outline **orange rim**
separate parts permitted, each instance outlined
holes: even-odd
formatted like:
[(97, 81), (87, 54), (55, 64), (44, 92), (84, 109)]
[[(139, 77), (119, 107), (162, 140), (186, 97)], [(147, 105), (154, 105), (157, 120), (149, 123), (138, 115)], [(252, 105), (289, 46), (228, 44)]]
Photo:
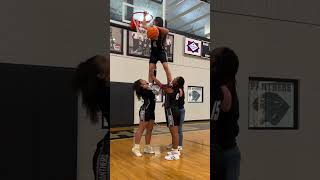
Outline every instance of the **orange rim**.
[[(140, 23), (141, 25), (142, 21), (140, 21), (134, 18), (134, 15), (137, 14), (142, 14), (145, 12), (137, 12), (133, 13), (133, 14), (131, 22), (131, 28), (134, 30), (136, 30), (138, 25), (138, 27), (140, 27)], [(149, 14), (151, 17), (151, 19), (145, 22), (147, 23), (151, 22), (153, 20), (153, 16), (150, 14)]]

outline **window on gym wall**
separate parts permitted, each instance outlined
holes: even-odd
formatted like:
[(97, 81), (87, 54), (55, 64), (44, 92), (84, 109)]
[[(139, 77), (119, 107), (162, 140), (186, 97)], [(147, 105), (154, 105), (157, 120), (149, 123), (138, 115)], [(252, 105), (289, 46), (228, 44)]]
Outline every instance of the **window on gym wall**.
[(208, 0), (111, 0), (111, 9), (110, 14), (111, 18), (111, 22), (120, 25), (129, 26), (132, 16), (134, 12), (142, 12), (146, 10), (154, 17), (158, 16), (163, 18), (166, 22), (169, 29), (179, 34), (189, 35), (194, 35), (206, 38), (210, 38), (210, 5)]
[[(158, 0), (111, 0), (110, 7), (111, 5), (110, 17), (112, 23), (128, 26), (128, 24), (130, 24), (132, 16), (134, 12), (141, 12), (148, 11), (148, 13), (154, 17), (163, 17), (163, 2)], [(142, 20), (143, 16), (143, 14), (138, 14), (138, 19)]]
[(126, 0), (111, 0), (110, 5), (110, 18), (111, 20), (120, 22), (122, 21), (122, 6), (125, 1), (126, 3)]
[(210, 38), (210, 5), (207, 1), (199, 0), (166, 0), (166, 15), (167, 27), (174, 30), (189, 34), (191, 34), (207, 38)]

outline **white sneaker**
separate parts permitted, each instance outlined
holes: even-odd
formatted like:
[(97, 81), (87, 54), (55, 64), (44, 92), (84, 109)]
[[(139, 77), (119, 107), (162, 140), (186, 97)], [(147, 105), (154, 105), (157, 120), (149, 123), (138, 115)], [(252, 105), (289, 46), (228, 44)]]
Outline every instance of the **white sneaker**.
[(182, 149), (182, 146), (178, 146), (178, 150), (181, 151), (182, 151), (183, 147)]
[(171, 150), (172, 148), (172, 144), (168, 144), (170, 145), (167, 145), (167, 149)]
[(177, 153), (175, 153), (172, 151), (168, 152), (167, 151), (167, 155), (169, 155), (178, 154), (180, 157), (181, 154), (179, 150)]
[(172, 154), (165, 156), (165, 159), (168, 160), (179, 160), (180, 158), (181, 157), (177, 154), (175, 153), (173, 154)]
[(150, 146), (145, 146), (144, 149), (144, 153), (151, 154), (155, 154), (155, 152), (154, 152), (152, 147)]
[(139, 148), (136, 148), (134, 147), (133, 146), (132, 151), (137, 157), (141, 157), (142, 155)]

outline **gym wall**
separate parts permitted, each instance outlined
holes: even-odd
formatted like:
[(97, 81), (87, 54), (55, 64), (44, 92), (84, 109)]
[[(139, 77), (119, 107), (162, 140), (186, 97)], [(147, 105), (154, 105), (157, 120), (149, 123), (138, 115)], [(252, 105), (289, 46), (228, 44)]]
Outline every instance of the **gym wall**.
[[(267, 0), (261, 1), (249, 0), (245, 1), (223, 0), (216, 0), (211, 8), (211, 27), (212, 37), (216, 46), (228, 46), (234, 49), (240, 60), (240, 69), (237, 77), (240, 102), (240, 134), (238, 138), (242, 156), (240, 180), (287, 180), (315, 179), (319, 177), (318, 168), (320, 145), (316, 138), (320, 136), (319, 105), (320, 100), (319, 67), (320, 13), (320, 2), (316, 0), (302, 1), (285, 1)], [(300, 80), (299, 91), (299, 130), (248, 130), (248, 76), (291, 78)]]
[[(1, 24), (0, 33), (0, 63), (21, 64), (37, 66), (41, 65), (53, 70), (67, 67), (73, 69), (82, 61), (96, 54), (108, 54), (109, 46), (109, 28), (107, 25), (109, 13), (109, 0), (86, 1), (72, 0), (61, 0), (41, 1), (35, 0), (23, 1), (1, 0), (0, 5), (0, 20)], [(77, 164), (76, 171), (78, 180), (93, 180), (92, 163), (92, 157), (96, 147), (96, 143), (103, 138), (105, 132), (101, 128), (101, 124), (93, 125), (90, 123), (79, 101), (77, 131), (78, 129), (77, 144)], [(34, 169), (32, 162), (32, 158), (38, 158), (37, 151), (31, 152), (22, 146), (20, 154), (1, 154), (7, 157), (34, 153), (35, 156), (29, 157), (28, 161), (19, 162), (15, 162), (15, 168), (18, 168), (18, 173), (21, 172), (18, 167)], [(35, 102), (42, 102), (44, 97), (35, 95), (31, 105), (25, 106), (24, 112), (32, 108), (45, 108), (44, 104), (40, 104)], [(50, 126), (42, 127), (40, 131), (55, 132), (61, 132), (56, 127), (64, 127), (62, 119), (51, 122), (54, 123), (61, 123)], [(66, 179), (64, 172), (57, 169), (51, 168), (50, 173), (52, 173), (51, 180)], [(61, 111), (57, 112), (55, 108), (45, 110), (48, 114), (36, 117), (42, 121), (51, 120), (45, 116), (57, 115), (51, 117), (56, 117)], [(28, 118), (14, 118), (8, 119), (1, 114), (0, 119), (4, 121), (10, 121), (18, 123), (24, 120), (29, 122)], [(20, 135), (19, 141), (29, 140), (24, 138), (24, 131), (17, 131), (18, 128), (1, 126), (3, 128), (12, 128)], [(65, 86), (49, 90), (50, 97), (54, 97), (57, 89), (63, 88), (69, 93), (69, 87)], [(14, 179), (16, 178), (6, 177), (6, 169), (0, 168), (0, 179)], [(8, 140), (0, 142), (14, 141), (16, 136), (2, 136)], [(51, 163), (49, 167), (59, 166), (63, 161), (58, 162), (45, 162)], [(56, 76), (53, 82), (58, 82), (64, 76)], [(52, 141), (52, 146), (59, 145), (59, 141)], [(50, 156), (45, 150), (41, 149), (40, 153)], [(29, 179), (31, 172), (22, 178)], [(45, 81), (49, 79), (42, 79), (48, 76), (39, 77), (42, 81)], [(27, 88), (28, 84), (24, 84), (21, 89)], [(78, 108), (70, 108), (71, 112)], [(40, 90), (42, 89), (35, 89), (34, 93)], [(32, 180), (37, 180), (37, 177), (33, 177)], [(0, 93), (5, 91), (0, 88)], [(8, 94), (8, 96), (14, 96), (14, 94)], [(66, 82), (64, 78), (61, 82)], [(64, 103), (62, 98), (60, 103)], [(32, 127), (30, 122), (28, 127)], [(64, 119), (66, 122), (70, 119)], [(30, 133), (33, 130), (28, 129)], [(62, 143), (60, 147), (64, 147)]]
[[(210, 115), (210, 61), (199, 57), (187, 55), (184, 54), (184, 36), (178, 34), (174, 34), (174, 62), (169, 64), (173, 77), (182, 76), (185, 78), (185, 82), (186, 104), (185, 103), (186, 115), (185, 120), (205, 120), (209, 119)], [(110, 53), (111, 63), (110, 77), (112, 82), (132, 83), (138, 79), (143, 79), (148, 80), (148, 73), (149, 59), (142, 58), (124, 55), (114, 54)], [(187, 103), (187, 86), (203, 86), (203, 103)], [(156, 108), (156, 122), (165, 122), (165, 117), (164, 110), (161, 103), (157, 103)], [(134, 123), (138, 125), (139, 121), (138, 112), (142, 102), (138, 100), (135, 95), (134, 106)], [(157, 77), (161, 82), (166, 83), (166, 75), (160, 62), (158, 62), (157, 67), (158, 70)], [(127, 36), (126, 30), (124, 30), (124, 52), (127, 52), (126, 47), (127, 39), (126, 34)]]

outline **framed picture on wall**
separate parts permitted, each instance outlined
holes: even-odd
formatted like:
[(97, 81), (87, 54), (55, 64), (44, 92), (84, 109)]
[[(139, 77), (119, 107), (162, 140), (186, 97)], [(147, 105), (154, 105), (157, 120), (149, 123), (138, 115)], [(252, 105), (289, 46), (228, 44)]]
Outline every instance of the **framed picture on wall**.
[(169, 33), (167, 37), (165, 49), (167, 54), (167, 58), (168, 62), (173, 62), (174, 48), (174, 35), (170, 34)]
[(110, 52), (113, 53), (119, 54), (123, 54), (123, 29), (121, 28), (116, 27), (112, 26), (110, 28)]
[(197, 40), (189, 38), (185, 38), (185, 44), (184, 48), (185, 54), (197, 56), (201, 57), (202, 49), (202, 42), (199, 40)]
[(290, 79), (269, 78), (255, 77), (249, 77), (249, 102), (248, 106), (249, 112), (249, 129), (297, 129), (298, 127), (298, 80)]
[(145, 58), (149, 58), (150, 56), (151, 41), (147, 38), (146, 34), (144, 34), (128, 30), (127, 33), (127, 55), (132, 56), (140, 57)]
[(203, 103), (203, 87), (199, 86), (188, 86), (188, 102), (191, 103)]
[(210, 42), (202, 41), (202, 54), (201, 55), (203, 58), (210, 59)]

